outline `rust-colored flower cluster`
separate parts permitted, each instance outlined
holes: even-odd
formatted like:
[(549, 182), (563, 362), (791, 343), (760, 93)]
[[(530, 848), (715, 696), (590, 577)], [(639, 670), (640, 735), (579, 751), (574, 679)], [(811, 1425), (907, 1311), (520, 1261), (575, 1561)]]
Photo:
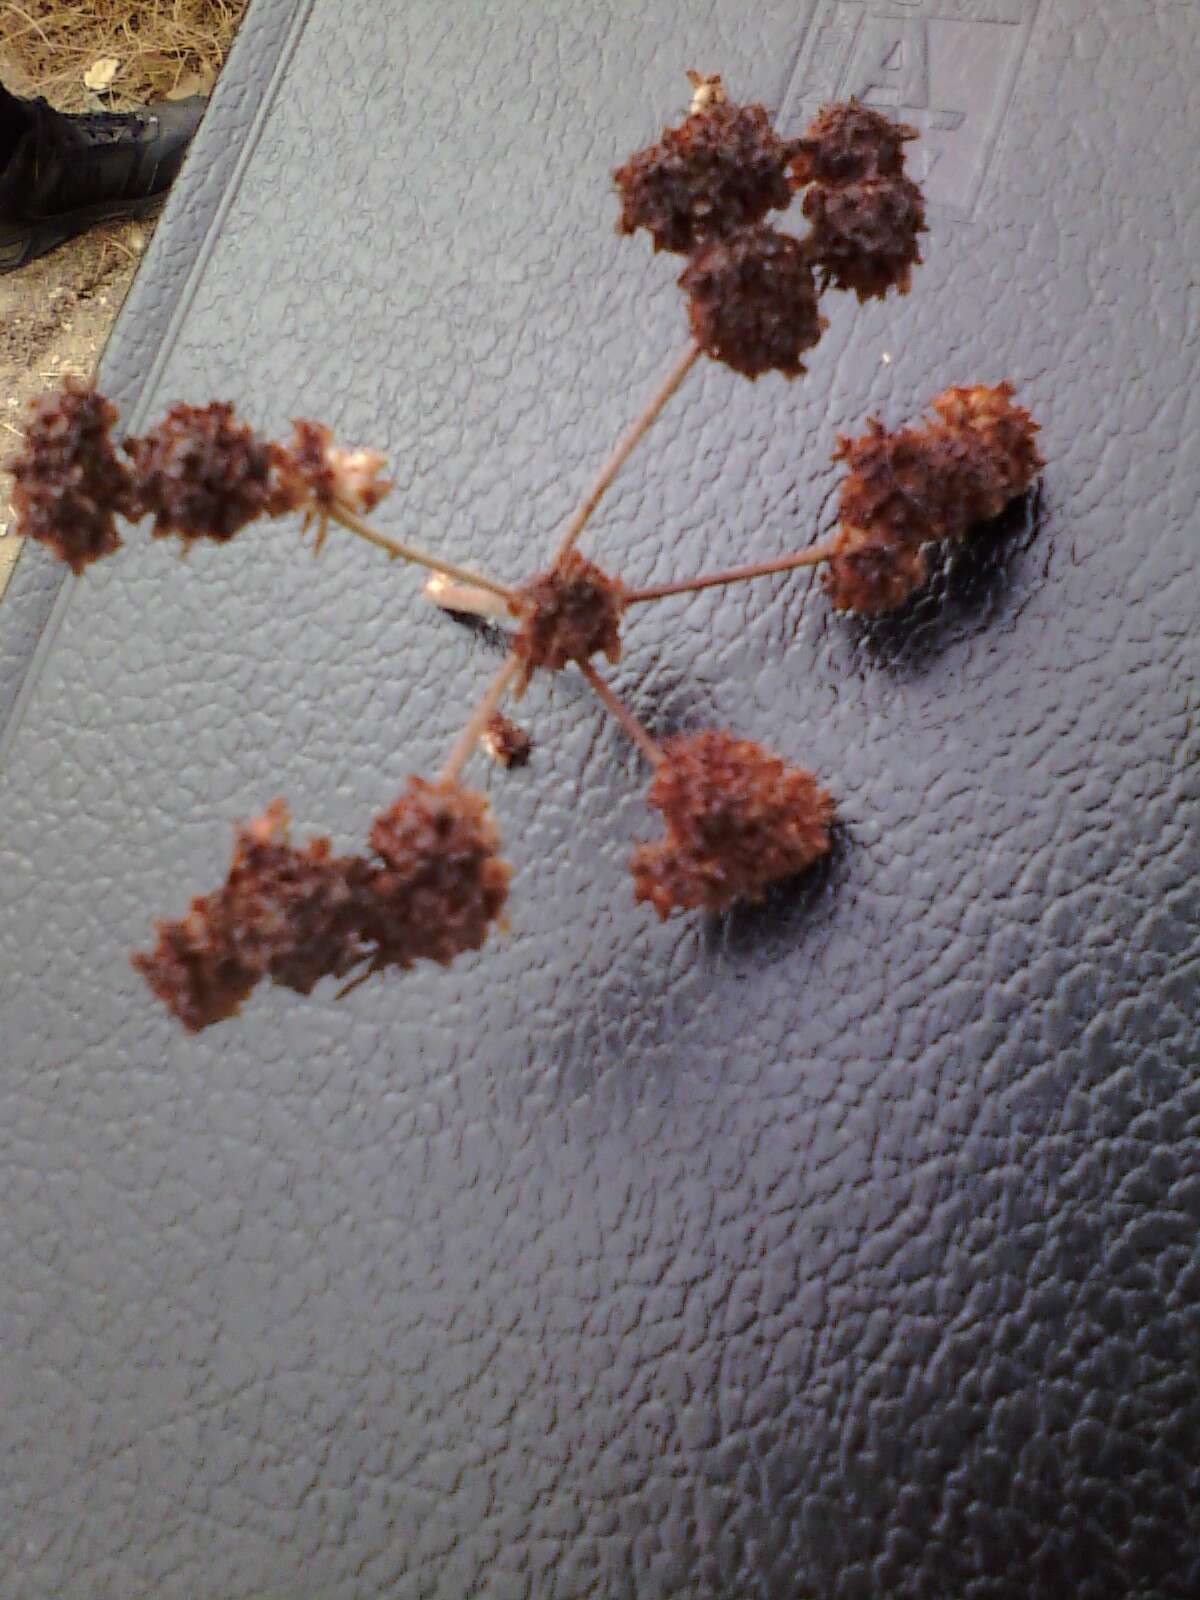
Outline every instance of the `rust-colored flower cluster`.
[(818, 342), (828, 321), (819, 312), (817, 285), (809, 254), (802, 241), (764, 224), (739, 230), (706, 245), (694, 255), (678, 280), (689, 296), (689, 318), (694, 338), (707, 354), (752, 379), (774, 369), (790, 379), (806, 370), (801, 357)]
[(231, 402), (215, 402), (199, 407), (177, 402), (153, 430), (123, 441), (127, 464), (118, 457), (110, 435), (119, 417), (114, 405), (94, 390), (71, 382), (32, 405), (21, 452), (7, 464), (16, 479), (13, 500), (18, 533), (43, 543), (76, 572), (122, 547), (115, 518), (133, 521), (152, 515), (154, 537), (178, 536), (186, 546), (202, 538), (223, 544), (260, 516), (274, 517), (300, 510), (321, 517), (337, 503), (355, 512), (373, 510), (393, 485), (379, 476), (384, 460), (375, 450), (351, 450), (335, 445), (329, 429), (315, 422), (296, 420), (290, 447), (262, 439), (237, 416)]
[(922, 426), (889, 431), (875, 418), (861, 437), (840, 439), (835, 458), (845, 460), (848, 470), (839, 494), (840, 531), (824, 579), (834, 606), (871, 617), (899, 608), (924, 584), (928, 575), (928, 546), (961, 540), (972, 525), (997, 516), (1012, 499), (1024, 493), (1044, 464), (1034, 439), (1039, 429), (1027, 410), (1013, 403), (1011, 383), (950, 388), (932, 402), (935, 417)]
[(732, 105), (718, 86), (716, 99), (690, 113), (678, 127), (665, 129), (660, 142), (634, 154), (613, 173), (622, 203), (617, 229), (626, 236), (644, 227), (652, 236), (654, 248), (688, 255), (700, 244), (761, 220), (769, 210), (787, 208), (793, 196), (787, 170), (794, 146), (779, 138), (763, 105)]
[(274, 508), (271, 447), (236, 417), (232, 403), (214, 402), (200, 408), (181, 403), (173, 405), (162, 422), (145, 436), (126, 439), (124, 447), (133, 464), (138, 511), (154, 516), (153, 536), (178, 535), (186, 545), (202, 537), (224, 543), (248, 524)]
[(921, 262), (917, 237), (926, 230), (924, 199), (919, 188), (904, 172), (904, 143), (919, 136), (914, 128), (894, 122), (854, 101), (824, 108), (798, 142), (791, 170), (797, 185), (807, 185), (801, 209), (813, 228), (808, 243), (823, 282), (856, 294), (860, 301), (884, 297), (890, 288), (908, 293), (912, 268)]
[(8, 464), (14, 478), (12, 504), (19, 533), (41, 542), (78, 574), (93, 561), (113, 553), (122, 545), (115, 518), (130, 516), (135, 504), (130, 473), (116, 453), (110, 434), (118, 419), (117, 407), (98, 393), (70, 380), (61, 388), (32, 402), (23, 451)]
[(236, 1014), (255, 986), (265, 979), (307, 995), (323, 976), (344, 977), (354, 969), (408, 968), (421, 958), (445, 964), (464, 951), (480, 948), (505, 902), (511, 869), (498, 857), (499, 839), (485, 796), (457, 784), (434, 785), (413, 777), (404, 795), (376, 818), (369, 838), (375, 857), (334, 855), (328, 838), (315, 838), (302, 848), (290, 844), (288, 806), (280, 799), (238, 832), (227, 881), (212, 893), (195, 898), (183, 919), (159, 922), (154, 950), (133, 956), (133, 965), (189, 1031), (197, 1031)]
[(650, 901), (664, 918), (674, 909), (726, 910), (735, 900), (760, 901), (770, 885), (796, 876), (830, 850), (834, 800), (808, 770), (787, 767), (779, 757), (757, 743), (718, 729), (668, 741), (649, 789), (648, 802), (665, 817), (666, 836), (637, 849), (632, 860), (636, 899)]
[[(655, 247), (692, 256), (678, 281), (688, 295), (692, 335), (706, 354), (752, 379), (774, 369), (790, 379), (805, 370), (801, 357), (817, 343), (827, 322), (818, 311), (818, 285), (852, 291), (862, 300), (910, 290), (912, 267), (921, 261), (916, 239), (926, 226), (922, 192), (904, 172), (904, 145), (917, 131), (856, 102), (823, 108), (801, 139), (786, 141), (777, 136), (762, 105), (736, 106), (727, 102), (718, 80), (691, 75), (699, 102), (679, 127), (665, 129), (659, 142), (639, 152), (613, 174), (622, 201), (618, 232), (650, 231)], [(805, 190), (802, 209), (812, 228), (801, 240), (762, 222), (769, 210), (785, 207), (798, 188)]]
[[(173, 406), (159, 425), (115, 450), (116, 409), (98, 393), (71, 384), (34, 407), (15, 471), (18, 526), (78, 571), (121, 546), (116, 520), (152, 517), (154, 535), (227, 542), (252, 520), (297, 512), (318, 523), (318, 549), (330, 520), (437, 574), (437, 602), (469, 615), (514, 621), (506, 661), (434, 782), (415, 775), (393, 804), (374, 818), (365, 854), (337, 855), (326, 837), (294, 846), (282, 800), (238, 830), (227, 880), (177, 919), (158, 923), (155, 947), (133, 958), (151, 988), (191, 1031), (230, 1018), (263, 980), (308, 994), (322, 978), (347, 979), (427, 961), (442, 964), (482, 945), (505, 908), (511, 875), (486, 798), (458, 781), (464, 762), (480, 746), (505, 768), (527, 762), (532, 740), (499, 709), (505, 691), (573, 663), (654, 766), (647, 802), (663, 816), (664, 835), (635, 849), (631, 864), (635, 896), (665, 917), (675, 911), (721, 912), (803, 872), (830, 851), (834, 801), (815, 776), (751, 740), (715, 729), (656, 743), (595, 669), (594, 657), (619, 660), (624, 616), (642, 602), (823, 563), (833, 604), (869, 617), (900, 607), (925, 580), (931, 546), (957, 540), (1027, 489), (1042, 466), (1034, 423), (1007, 383), (946, 389), (923, 425), (889, 432), (874, 419), (860, 438), (841, 438), (836, 456), (845, 463), (836, 536), (822, 544), (732, 569), (632, 589), (578, 553), (575, 540), (622, 464), (702, 351), (752, 379), (769, 370), (795, 376), (825, 327), (818, 294), (831, 284), (866, 299), (908, 289), (925, 212), (919, 189), (904, 175), (904, 148), (915, 132), (857, 103), (824, 108), (800, 140), (779, 139), (762, 107), (729, 105), (719, 77), (691, 74), (696, 97), (685, 121), (617, 170), (622, 233), (646, 228), (656, 247), (688, 256), (679, 281), (688, 294), (693, 342), (606, 463), (567, 529), (552, 566), (514, 587), (386, 535), (362, 520), (390, 489), (377, 451), (339, 447), (322, 423), (297, 420), (287, 444), (260, 439), (227, 402)], [(800, 240), (763, 220), (800, 189), (811, 232)]]
[(560, 670), (569, 662), (581, 663), (600, 653), (613, 663), (620, 659), (620, 619), (625, 604), (623, 586), (572, 549), (552, 568), (540, 574), (516, 591), (512, 607), (521, 622), (511, 646), (523, 665), (521, 687), (526, 686), (534, 669)]
[(508, 893), (511, 867), (498, 857), (499, 837), (486, 796), (454, 782), (434, 783), (412, 776), (403, 795), (374, 821), (369, 840), (382, 864), (372, 879), (373, 908), (367, 931), (377, 947), (372, 966), (407, 968), (422, 959), (447, 965), (458, 954), (481, 947), (492, 924), (499, 918)]

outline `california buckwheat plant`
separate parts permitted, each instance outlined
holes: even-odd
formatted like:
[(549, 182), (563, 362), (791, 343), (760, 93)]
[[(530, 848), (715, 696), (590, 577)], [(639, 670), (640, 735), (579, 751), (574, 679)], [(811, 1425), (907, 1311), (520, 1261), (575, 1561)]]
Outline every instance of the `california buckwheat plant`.
[[(697, 361), (706, 356), (753, 380), (768, 372), (798, 377), (825, 330), (822, 296), (837, 290), (864, 300), (908, 292), (926, 222), (922, 192), (904, 172), (904, 147), (917, 133), (856, 102), (825, 107), (800, 139), (781, 139), (762, 106), (731, 104), (719, 77), (689, 73), (695, 95), (685, 119), (615, 170), (621, 234), (648, 233), (656, 250), (680, 254), (691, 340), (606, 462), (544, 569), (513, 585), (396, 538), (365, 520), (390, 491), (381, 454), (339, 446), (324, 424), (298, 419), (288, 442), (261, 440), (227, 402), (173, 406), (156, 429), (115, 446), (116, 408), (96, 391), (69, 384), (34, 403), (14, 472), (17, 527), (79, 573), (122, 547), (118, 523), (152, 518), (152, 536), (227, 543), (255, 521), (299, 514), (319, 549), (333, 523), (432, 573), (425, 592), (441, 608), (511, 623), (508, 655), (434, 778), (411, 776), (403, 793), (374, 818), (364, 854), (337, 855), (325, 837), (295, 845), (282, 799), (239, 829), (226, 882), (156, 928), (154, 947), (132, 958), (154, 993), (193, 1032), (233, 1016), (264, 979), (306, 995), (326, 976), (350, 987), (374, 974), (478, 950), (504, 912), (511, 877), (487, 798), (460, 780), (477, 748), (507, 768), (526, 764), (533, 741), (500, 710), (506, 695), (521, 696), (535, 673), (577, 668), (653, 769), (647, 800), (666, 824), (663, 835), (632, 852), (634, 894), (664, 917), (678, 911), (720, 912), (806, 870), (830, 850), (835, 802), (815, 776), (750, 739), (719, 728), (677, 736), (660, 746), (620, 700), (594, 663), (620, 659), (623, 629), (634, 608), (663, 597), (820, 564), (832, 606), (870, 618), (903, 607), (926, 581), (932, 547), (957, 542), (1028, 489), (1042, 467), (1034, 423), (1006, 383), (949, 388), (933, 400), (927, 422), (890, 432), (871, 419), (860, 437), (837, 439), (835, 457), (844, 463), (837, 531), (825, 542), (742, 566), (634, 588), (582, 555), (576, 543), (608, 487)], [(798, 195), (809, 232), (797, 236), (766, 221)]]

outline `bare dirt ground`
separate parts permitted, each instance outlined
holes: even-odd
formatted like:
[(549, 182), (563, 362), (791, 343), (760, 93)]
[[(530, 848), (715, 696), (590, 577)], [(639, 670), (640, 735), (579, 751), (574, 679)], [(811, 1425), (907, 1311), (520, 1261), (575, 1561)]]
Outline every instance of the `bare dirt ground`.
[[(0, 81), (22, 97), (43, 94), (61, 110), (76, 111), (99, 107), (121, 110), (166, 95), (209, 90), (248, 0), (148, 0), (143, 4), (115, 4), (113, 0), (0, 0)], [(0, 464), (16, 445), (28, 401), (66, 375), (90, 379), (153, 231), (152, 219), (99, 226), (18, 272), (0, 276)], [(20, 544), (11, 527), (8, 475), (0, 469), (0, 596), (6, 587)], [(86, 73), (106, 60), (115, 63), (116, 75), (102, 99), (87, 84)]]

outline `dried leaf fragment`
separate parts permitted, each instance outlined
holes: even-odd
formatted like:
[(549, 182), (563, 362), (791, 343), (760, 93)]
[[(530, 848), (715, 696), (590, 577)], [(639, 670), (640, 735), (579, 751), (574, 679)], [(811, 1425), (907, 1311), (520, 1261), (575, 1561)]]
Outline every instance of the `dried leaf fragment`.
[(83, 81), (86, 87), (96, 93), (102, 93), (110, 88), (120, 68), (120, 58), (110, 56), (99, 58), (92, 63), (84, 73)]

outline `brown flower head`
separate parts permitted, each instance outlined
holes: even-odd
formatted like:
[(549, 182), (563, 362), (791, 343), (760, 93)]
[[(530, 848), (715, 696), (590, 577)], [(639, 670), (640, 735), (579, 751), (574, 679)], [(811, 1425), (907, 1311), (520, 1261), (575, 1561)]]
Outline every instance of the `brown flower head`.
[(725, 102), (722, 90), (712, 91), (711, 81), (693, 76), (700, 108), (692, 111), (678, 127), (664, 130), (660, 142), (637, 153), (613, 173), (623, 205), (616, 229), (624, 235), (645, 227), (652, 235), (655, 249), (689, 253), (702, 242), (759, 220), (771, 209), (787, 207), (792, 196), (786, 168), (793, 147), (778, 137), (762, 104), (740, 106)]
[(292, 439), (287, 446), (273, 446), (276, 485), (273, 511), (295, 510), (306, 507), (325, 513), (338, 503), (364, 515), (372, 511), (394, 487), (393, 482), (379, 476), (386, 462), (382, 454), (372, 449), (337, 446), (332, 431), (322, 423), (294, 418)]
[[(949, 388), (932, 402), (933, 409), (949, 428), (960, 431), (967, 430), (984, 445), (999, 475), (1005, 501), (1025, 492), (1045, 464), (1034, 437), (1041, 430), (1025, 408), (1012, 404), (1013, 386), (1006, 381), (994, 386), (978, 385)], [(1002, 508), (1003, 502), (982, 515), (995, 516)]]
[(601, 652), (613, 663), (620, 657), (620, 620), (625, 604), (623, 586), (573, 550), (554, 567), (532, 579), (516, 592), (513, 611), (523, 620), (512, 641), (513, 651), (523, 662), (525, 685), (534, 669), (561, 670), (569, 661), (582, 662)]
[(328, 838), (313, 838), (302, 850), (289, 843), (287, 809), (283, 801), (275, 801), (265, 814), (240, 831), (226, 888), (232, 942), (242, 961), (277, 983), (307, 995), (323, 975), (343, 976), (361, 957), (363, 949), (360, 927), (371, 868), (361, 857), (334, 857)]
[(928, 579), (928, 560), (924, 549), (859, 529), (845, 528), (839, 537), (839, 546), (822, 573), (823, 583), (834, 607), (868, 617), (878, 616), (902, 608)]
[(697, 252), (678, 280), (690, 296), (689, 313), (693, 335), (708, 355), (752, 379), (774, 369), (790, 378), (806, 370), (800, 357), (817, 343), (827, 323), (819, 313), (817, 289), (806, 249), (796, 238), (760, 224), (709, 244)]
[(636, 849), (632, 862), (636, 899), (651, 901), (664, 919), (673, 908), (724, 911), (735, 899), (762, 900), (769, 885), (796, 875), (829, 851), (834, 802), (809, 771), (793, 768), (755, 742), (716, 730), (675, 738), (666, 745), (647, 798), (665, 816), (666, 836)]
[(921, 262), (917, 239), (926, 230), (924, 200), (918, 186), (901, 174), (842, 185), (815, 183), (805, 193), (802, 210), (813, 227), (808, 244), (826, 282), (844, 290), (855, 292), (860, 302), (883, 297), (893, 287), (903, 294), (909, 291), (913, 266)]
[(156, 943), (152, 951), (135, 953), (131, 959), (153, 992), (191, 1033), (236, 1015), (263, 974), (243, 963), (232, 943), (225, 897), (220, 890), (211, 895), (196, 897), (184, 918), (156, 923)]
[(1014, 496), (1025, 491), (1043, 464), (1034, 437), (1038, 429), (1026, 410), (1011, 403), (1012, 386), (1006, 384), (949, 389), (932, 402), (935, 418), (919, 427), (887, 431), (878, 419), (871, 419), (863, 436), (840, 439), (835, 458), (844, 460), (849, 468), (839, 493), (840, 535), (823, 581), (836, 607), (875, 616), (903, 605), (925, 580), (928, 567), (923, 547), (931, 543), (960, 541), (974, 524), (997, 516)]
[(275, 447), (257, 438), (250, 428), (237, 420), (231, 403), (214, 402), (202, 408), (176, 403), (159, 426), (143, 437), (126, 440), (125, 449), (133, 460), (139, 513), (153, 513), (155, 537), (178, 534), (187, 543), (206, 537), (224, 543), (255, 518), (279, 509), (272, 480)]
[(361, 926), (372, 869), (362, 858), (333, 856), (328, 839), (315, 838), (302, 850), (288, 843), (288, 807), (278, 799), (259, 817), (239, 830), (227, 880), (216, 892), (194, 899), (185, 918), (157, 923), (155, 949), (133, 956), (133, 965), (189, 1031), (196, 1031), (236, 1014), (255, 985), (265, 978), (307, 995), (323, 975), (343, 976), (365, 954)]
[(918, 129), (898, 123), (853, 99), (847, 103), (830, 104), (822, 109), (810, 124), (803, 136), (795, 142), (791, 171), (797, 188), (812, 182), (842, 184), (898, 175), (904, 170), (904, 143), (918, 137)]
[(496, 711), (489, 719), (481, 738), (481, 743), (486, 753), (496, 762), (507, 769), (523, 768), (529, 761), (533, 746), (533, 741), (529, 733), (501, 712)]
[(844, 459), (849, 469), (839, 492), (839, 516), (844, 528), (867, 531), (875, 541), (885, 538), (913, 548), (931, 540), (962, 538), (971, 522), (996, 514), (1006, 501), (994, 462), (981, 440), (968, 430), (954, 430), (937, 425), (889, 431), (874, 417), (861, 437), (840, 439), (834, 459)]
[(110, 433), (119, 416), (115, 407), (98, 392), (69, 381), (60, 389), (33, 401), (21, 452), (7, 464), (16, 482), (11, 496), (17, 532), (43, 543), (78, 574), (93, 561), (116, 551), (121, 544), (114, 517), (130, 513), (130, 478), (111, 441)]
[(457, 783), (436, 784), (412, 776), (403, 795), (375, 819), (369, 840), (384, 864), (374, 875), (365, 929), (375, 945), (374, 965), (408, 968), (420, 958), (447, 964), (459, 953), (480, 948), (505, 905), (512, 868), (498, 857), (499, 838), (486, 797)]

